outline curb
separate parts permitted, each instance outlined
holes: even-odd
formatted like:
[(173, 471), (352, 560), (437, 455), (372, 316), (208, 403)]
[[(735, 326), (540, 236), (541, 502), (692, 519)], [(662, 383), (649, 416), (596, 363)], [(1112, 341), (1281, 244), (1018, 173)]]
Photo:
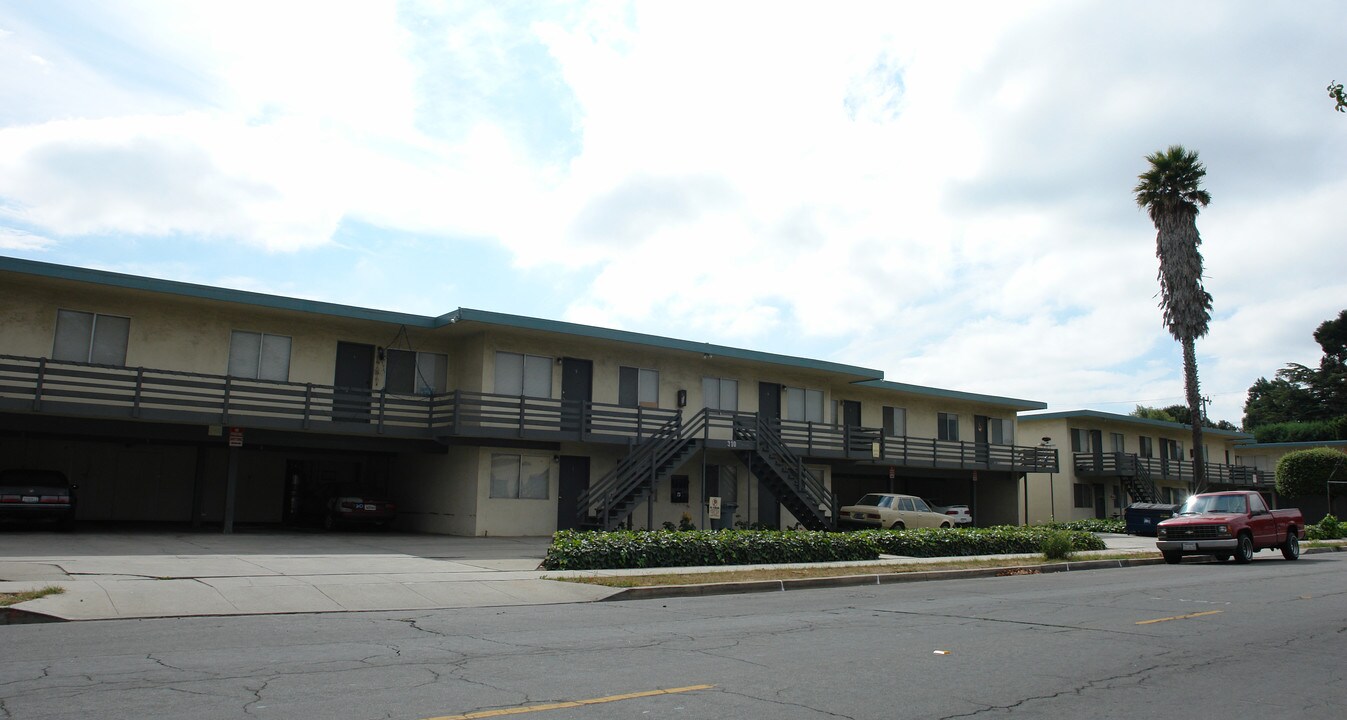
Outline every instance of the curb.
[[(934, 581), (1002, 577), (1135, 567), (1165, 564), (1162, 557), (1139, 557), (1125, 559), (1095, 560), (1037, 565), (985, 568), (835, 576), (831, 577), (715, 583), (692, 585), (672, 585), (626, 588), (600, 601), (604, 602), (684, 597), (695, 597), (811, 589), (865, 586)], [(1347, 551), (1347, 546), (1302, 549), (1302, 554), (1312, 554)], [(1199, 556), (1201, 562), (1215, 562), (1211, 558)]]
[(0, 626), (11, 625), (44, 623), (67, 622), (67, 619), (14, 607), (0, 608)]

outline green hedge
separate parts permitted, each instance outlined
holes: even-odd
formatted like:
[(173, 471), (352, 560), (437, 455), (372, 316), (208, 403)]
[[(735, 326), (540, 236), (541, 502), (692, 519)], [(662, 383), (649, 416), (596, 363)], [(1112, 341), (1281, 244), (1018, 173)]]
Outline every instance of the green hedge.
[[(931, 557), (1021, 553), (1039, 553), (1053, 528), (1041, 527), (1004, 527), (973, 529), (876, 530), (845, 533), (798, 531), (628, 531), (610, 532), (560, 531), (555, 534), (542, 564), (545, 570), (572, 570), (797, 563), (876, 560), (881, 553), (923, 557)], [(1070, 532), (1074, 550), (1104, 550), (1103, 542), (1087, 532)]]
[(1343, 523), (1334, 515), (1328, 514), (1317, 523), (1306, 527), (1306, 535), (1309, 540), (1327, 540), (1342, 539), (1347, 537), (1347, 523)]
[(1091, 518), (1057, 523), (1047, 523), (1043, 526), (1069, 530), (1082, 531), (1094, 533), (1109, 533), (1122, 534), (1126, 532), (1126, 522), (1121, 519), (1102, 519)]

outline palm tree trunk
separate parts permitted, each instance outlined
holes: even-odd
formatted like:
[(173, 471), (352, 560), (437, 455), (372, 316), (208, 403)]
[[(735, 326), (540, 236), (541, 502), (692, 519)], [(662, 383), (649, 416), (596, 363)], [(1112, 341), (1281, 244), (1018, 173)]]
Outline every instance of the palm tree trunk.
[(1182, 342), (1186, 394), (1192, 422), (1192, 434), (1193, 478), (1191, 490), (1194, 494), (1206, 491), (1205, 464), (1206, 460), (1203, 448), (1203, 427), (1204, 415), (1201, 410), (1199, 385), (1195, 352), (1195, 339), (1187, 335)]

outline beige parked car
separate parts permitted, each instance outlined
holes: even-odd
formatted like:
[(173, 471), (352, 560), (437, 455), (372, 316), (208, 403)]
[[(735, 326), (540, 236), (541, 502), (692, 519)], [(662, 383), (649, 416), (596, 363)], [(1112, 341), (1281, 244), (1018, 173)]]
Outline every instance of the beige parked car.
[(935, 527), (952, 528), (952, 518), (933, 511), (921, 498), (909, 495), (872, 493), (864, 496), (853, 505), (842, 507), (839, 512), (839, 526), (899, 529)]

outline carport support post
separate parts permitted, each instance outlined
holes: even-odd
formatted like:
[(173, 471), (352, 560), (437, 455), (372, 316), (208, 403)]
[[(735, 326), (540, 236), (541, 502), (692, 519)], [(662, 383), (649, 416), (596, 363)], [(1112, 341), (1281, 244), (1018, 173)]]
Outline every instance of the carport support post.
[(195, 529), (200, 527), (202, 521), (204, 492), (207, 467), (207, 449), (203, 446), (198, 446), (196, 450), (195, 471), (192, 499), (191, 518), (191, 526)]
[(222, 533), (227, 534), (232, 534), (234, 521), (239, 449), (231, 446), (228, 450), (228, 460)]

